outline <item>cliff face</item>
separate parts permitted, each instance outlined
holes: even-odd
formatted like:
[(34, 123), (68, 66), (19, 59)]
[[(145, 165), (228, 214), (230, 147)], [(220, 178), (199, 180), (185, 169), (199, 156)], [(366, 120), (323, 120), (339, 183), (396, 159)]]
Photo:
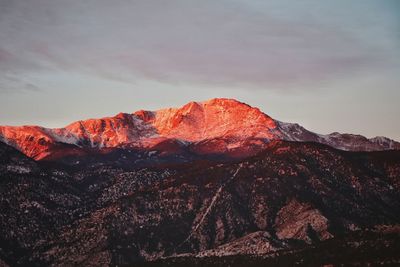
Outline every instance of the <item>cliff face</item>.
[[(355, 135), (334, 133), (329, 135), (322, 135), (310, 132), (299, 125), (276, 121), (256, 108), (232, 99), (213, 99), (205, 102), (191, 102), (179, 108), (172, 108), (155, 111), (138, 111), (132, 114), (121, 113), (113, 117), (80, 121), (72, 123), (64, 128), (50, 129), (37, 126), (24, 126), (20, 127), (0, 126), (0, 140), (16, 148), (29, 157), (39, 160), (52, 160), (71, 155), (81, 155), (90, 152), (101, 153), (101, 150), (113, 148), (133, 149), (145, 151), (157, 150), (161, 153), (177, 152), (182, 147), (190, 150), (193, 155), (221, 155), (229, 157), (244, 157), (254, 155), (266, 147), (271, 140), (310, 141), (329, 145), (338, 149), (356, 151), (367, 151), (400, 149), (400, 143), (383, 137), (368, 139), (362, 136)], [(165, 142), (176, 145), (164, 147)]]
[(143, 168), (133, 165), (117, 166), (113, 164), (97, 164), (83, 168), (63, 167), (34, 162), (7, 145), (1, 145), (2, 170), (0, 176), (1, 203), (0, 230), (1, 242), (0, 259), (10, 265), (100, 266), (135, 265), (139, 262), (159, 259), (163, 257), (182, 255), (198, 256), (192, 262), (205, 256), (258, 255), (303, 250), (354, 233), (362, 232), (385, 225), (398, 225), (400, 221), (400, 155), (398, 151), (369, 152), (345, 152), (314, 143), (284, 142), (270, 142), (265, 151), (254, 157), (232, 162), (219, 162), (215, 160), (195, 160), (188, 163), (167, 164), (155, 162), (149, 167)]

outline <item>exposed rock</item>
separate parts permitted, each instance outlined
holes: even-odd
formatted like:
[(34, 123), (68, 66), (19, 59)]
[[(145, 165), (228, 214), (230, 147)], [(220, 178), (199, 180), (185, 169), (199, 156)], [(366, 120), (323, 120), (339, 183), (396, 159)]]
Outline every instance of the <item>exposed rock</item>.
[(221, 245), (214, 249), (203, 251), (196, 255), (198, 257), (208, 257), (215, 256), (222, 257), (220, 256), (239, 255), (255, 255), (266, 254), (274, 252), (285, 248), (285, 243), (274, 240), (268, 232), (258, 231), (237, 239), (231, 242)]
[(298, 239), (306, 241), (308, 243), (318, 240), (325, 240), (334, 236), (328, 232), (328, 219), (321, 214), (319, 210), (312, 208), (310, 204), (300, 203), (297, 200), (293, 199), (278, 212), (275, 222), (277, 231), (276, 233), (279, 239)]

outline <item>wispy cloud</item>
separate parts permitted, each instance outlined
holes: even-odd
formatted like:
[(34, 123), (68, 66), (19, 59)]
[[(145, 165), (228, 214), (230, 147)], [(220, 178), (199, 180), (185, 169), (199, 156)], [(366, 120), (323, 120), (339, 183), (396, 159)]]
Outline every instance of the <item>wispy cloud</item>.
[(0, 94), (25, 93), (23, 92), (42, 92), (41, 88), (38, 86), (34, 84), (27, 79), (20, 78), (13, 76), (7, 76), (3, 74), (0, 78)]
[[(56, 1), (33, 1), (9, 1), (0, 22), (0, 69), (19, 76), (29, 72), (61, 70), (75, 72), (86, 72), (106, 78), (130, 81), (137, 79), (146, 79), (172, 83), (196, 83), (212, 85), (243, 86), (254, 88), (284, 88), (358, 75), (364, 75), (368, 72), (392, 67), (394, 54), (399, 55), (392, 46), (397, 44), (389, 35), (384, 41), (372, 35), (387, 24), (371, 19), (373, 12), (363, 14), (366, 1), (357, 1), (358, 5), (346, 5), (352, 11), (348, 13), (341, 11), (345, 4), (337, 11), (328, 4), (319, 3), (318, 9), (315, 1), (304, 1), (303, 5), (291, 1), (283, 4), (273, 1), (267, 4), (262, 1), (169, 1)], [(343, 21), (325, 19), (327, 12), (332, 12), (331, 16), (340, 15)], [(367, 36), (363, 35), (363, 27), (376, 27)], [(354, 24), (348, 16), (354, 16)], [(391, 29), (383, 29), (388, 35)]]

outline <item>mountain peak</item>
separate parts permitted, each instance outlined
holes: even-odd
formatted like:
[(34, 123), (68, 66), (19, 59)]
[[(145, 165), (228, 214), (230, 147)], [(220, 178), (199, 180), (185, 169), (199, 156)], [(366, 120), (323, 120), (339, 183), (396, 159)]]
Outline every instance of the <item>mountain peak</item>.
[(196, 102), (194, 103), (200, 104), (204, 106), (219, 106), (224, 107), (228, 109), (244, 108), (248, 108), (256, 110), (260, 111), (259, 110), (259, 109), (255, 107), (253, 107), (243, 102), (241, 102), (235, 99), (229, 98), (213, 98), (208, 100), (200, 102)]
[(212, 104), (210, 105), (219, 104), (227, 104), (225, 103), (231, 104), (248, 105), (244, 103), (232, 98), (212, 98), (207, 100), (201, 102), (201, 103), (206, 104)]
[(202, 102), (191, 102), (179, 108), (169, 108), (156, 111), (153, 125), (161, 135), (193, 142), (219, 137), (230, 136), (235, 136), (239, 138), (245, 136), (259, 136), (265, 138), (271, 137), (270, 130), (276, 128), (274, 120), (257, 109), (233, 99), (216, 98)]

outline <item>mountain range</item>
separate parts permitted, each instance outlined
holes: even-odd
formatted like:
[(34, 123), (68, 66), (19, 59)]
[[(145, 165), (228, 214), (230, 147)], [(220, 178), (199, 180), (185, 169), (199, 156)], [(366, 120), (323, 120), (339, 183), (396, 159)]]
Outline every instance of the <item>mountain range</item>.
[(328, 145), (341, 150), (358, 151), (370, 151), (400, 149), (400, 143), (385, 137), (377, 137), (368, 139), (360, 135), (333, 133), (326, 135), (317, 134), (307, 130), (298, 124), (281, 122), (270, 117), (256, 108), (232, 99), (224, 99), (220, 98), (202, 102), (191, 102), (179, 108), (171, 108), (154, 111), (137, 111), (131, 114), (120, 113), (113, 117), (86, 120), (74, 122), (63, 128), (51, 129), (38, 126), (23, 126), (19, 127), (5, 126), (0, 126), (0, 140), (14, 147), (35, 160), (50, 160), (71, 155), (83, 155), (113, 148), (141, 150), (154, 153), (171, 154), (189, 153), (193, 155), (218, 155), (230, 157), (243, 157), (254, 155), (264, 149), (269, 142), (277, 140), (308, 142), (315, 142)]
[(205, 102), (192, 102), (182, 107), (153, 111), (138, 111), (131, 114), (121, 113), (113, 117), (74, 122), (64, 128), (50, 129), (37, 126), (0, 126), (0, 266), (287, 266), (398, 266), (400, 262), (399, 252), (400, 234), (400, 143), (383, 137), (368, 139), (358, 135), (333, 133), (326, 135), (316, 134), (296, 124), (284, 123), (273, 119), (258, 109), (232, 99), (213, 99)]

